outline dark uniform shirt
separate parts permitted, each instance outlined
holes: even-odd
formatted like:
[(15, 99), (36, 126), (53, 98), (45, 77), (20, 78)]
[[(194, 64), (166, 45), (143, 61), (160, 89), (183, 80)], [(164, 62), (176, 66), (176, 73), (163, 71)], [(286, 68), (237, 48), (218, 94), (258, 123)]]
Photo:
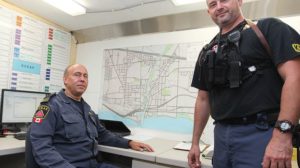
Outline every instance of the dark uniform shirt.
[[(196, 63), (192, 85), (192, 86), (201, 90), (209, 91), (209, 97), (211, 105), (211, 115), (215, 120), (219, 120), (249, 116), (264, 111), (279, 112), (281, 92), (283, 84), (282, 80), (278, 73), (276, 68), (279, 64), (294, 58), (300, 56), (299, 46), (300, 44), (300, 36), (294, 29), (277, 19), (269, 18), (258, 21), (257, 25), (264, 35), (268, 42), (272, 51), (272, 55), (270, 57), (266, 50), (259, 40), (254, 31), (250, 27), (241, 31), (241, 38), (239, 44), (239, 49), (245, 66), (258, 65), (262, 65), (262, 63), (271, 63), (270, 65), (257, 71), (250, 77), (244, 81), (240, 87), (236, 88), (222, 87), (218, 88), (216, 87), (211, 90), (208, 89), (205, 81), (207, 78), (208, 73), (200, 73), (200, 69), (199, 62)], [(226, 41), (228, 34), (244, 25), (239, 25), (233, 30), (221, 36), (221, 42)]]
[(82, 105), (76, 105), (74, 101), (65, 95), (64, 90), (62, 90), (57, 94), (51, 95), (51, 97), (42, 102), (35, 115), (31, 126), (30, 135), (33, 154), (37, 163), (42, 167), (61, 168), (94, 168), (97, 164), (95, 158), (98, 152), (97, 147), (98, 143), (106, 145), (124, 148), (128, 148), (128, 140), (115, 135), (105, 129), (99, 122), (97, 115), (92, 111), (90, 106), (82, 99)]

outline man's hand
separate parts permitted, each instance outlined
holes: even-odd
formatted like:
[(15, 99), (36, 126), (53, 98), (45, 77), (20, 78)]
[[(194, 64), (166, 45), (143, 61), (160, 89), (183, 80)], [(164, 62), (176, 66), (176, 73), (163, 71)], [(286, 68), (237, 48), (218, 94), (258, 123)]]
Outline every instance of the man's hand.
[(152, 147), (150, 145), (135, 141), (131, 140), (129, 143), (129, 147), (134, 150), (143, 152), (144, 151), (152, 152), (154, 151)]
[(263, 168), (292, 168), (291, 164), (292, 152), (293, 151), (292, 146), (292, 134), (288, 133), (282, 133), (278, 130), (274, 129), (273, 136), (270, 141), (266, 149), (262, 164)]
[(201, 167), (200, 156), (200, 150), (199, 146), (195, 145), (192, 145), (192, 146), (189, 152), (188, 157), (188, 163), (190, 168), (199, 168)]

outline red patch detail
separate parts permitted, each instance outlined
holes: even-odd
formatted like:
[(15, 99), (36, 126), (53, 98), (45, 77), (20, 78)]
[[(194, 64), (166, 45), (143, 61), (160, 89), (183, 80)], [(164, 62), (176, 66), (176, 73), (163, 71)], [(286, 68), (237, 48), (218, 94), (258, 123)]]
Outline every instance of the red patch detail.
[(49, 106), (45, 105), (40, 105), (34, 115), (32, 122), (36, 123), (40, 123), (38, 124), (42, 123), (42, 122), (46, 117), (48, 113), (50, 110)]
[(44, 117), (44, 114), (42, 110), (38, 111), (37, 111), (35, 115), (35, 117), (42, 118)]
[(38, 123), (42, 123), (43, 119), (41, 118), (33, 118), (33, 122)]

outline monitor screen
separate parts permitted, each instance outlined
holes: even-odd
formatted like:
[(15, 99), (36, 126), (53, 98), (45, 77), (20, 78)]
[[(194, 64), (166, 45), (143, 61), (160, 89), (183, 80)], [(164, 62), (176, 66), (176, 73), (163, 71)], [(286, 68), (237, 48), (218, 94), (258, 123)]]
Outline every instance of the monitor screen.
[(2, 89), (1, 100), (1, 106), (0, 115), (2, 123), (30, 123), (36, 110), (43, 98), (47, 96), (50, 93), (42, 92), (28, 91), (14, 90), (6, 89)]

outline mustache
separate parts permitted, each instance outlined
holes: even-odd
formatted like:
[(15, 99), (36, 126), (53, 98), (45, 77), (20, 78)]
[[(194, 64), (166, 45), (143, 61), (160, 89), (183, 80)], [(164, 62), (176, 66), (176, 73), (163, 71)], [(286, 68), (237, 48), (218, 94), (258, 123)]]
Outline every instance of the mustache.
[(228, 10), (226, 10), (223, 8), (220, 9), (215, 11), (215, 16), (218, 16), (223, 14), (228, 13)]

